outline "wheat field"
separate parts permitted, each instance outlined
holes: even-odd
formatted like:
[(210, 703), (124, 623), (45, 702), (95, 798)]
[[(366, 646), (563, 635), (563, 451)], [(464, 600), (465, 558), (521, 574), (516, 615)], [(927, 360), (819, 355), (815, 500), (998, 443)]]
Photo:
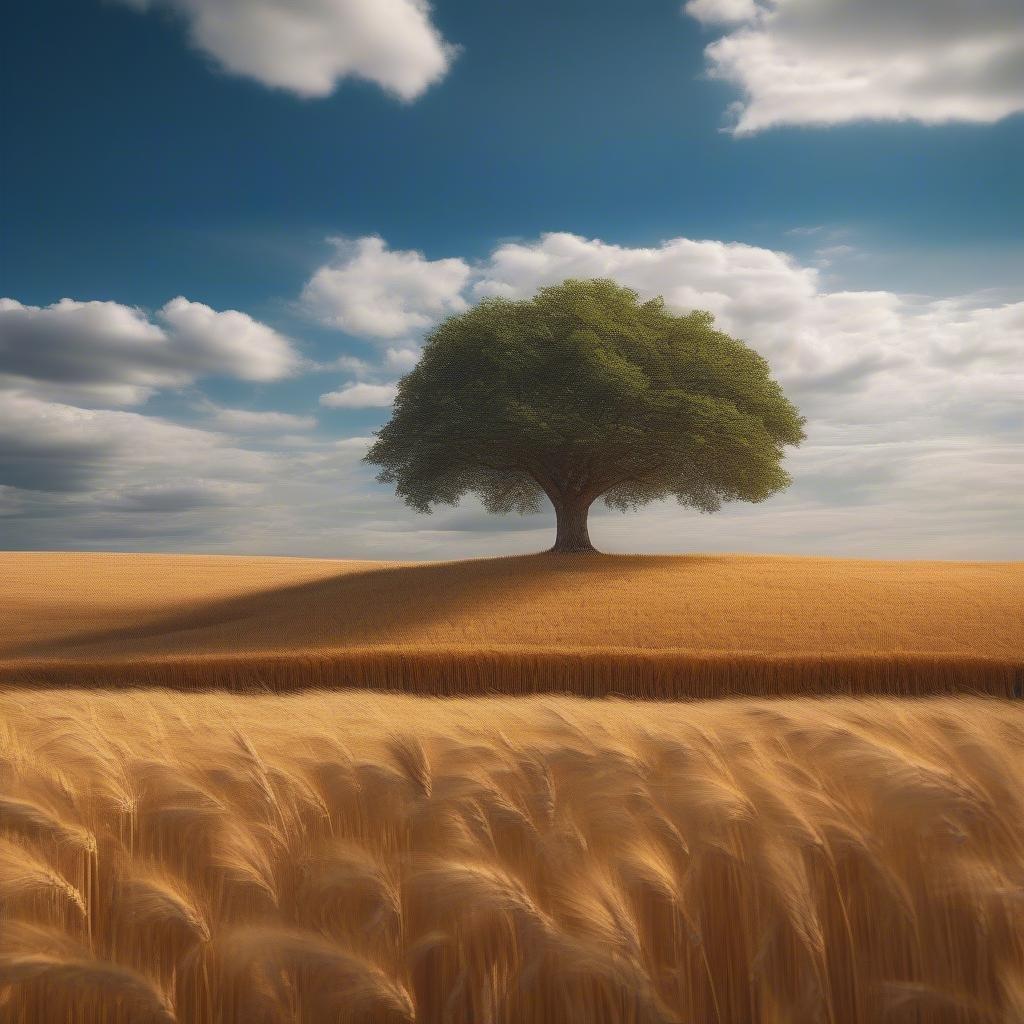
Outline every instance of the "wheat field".
[(677, 704), (553, 697), (448, 700), (350, 691), (254, 696), (135, 690), (120, 692), (0, 691), (0, 1019), (17, 1024), (432, 1022), (439, 1024), (632, 1024), (666, 1022), (701, 1024), (1020, 1024), (1024, 1011), (1024, 708), (992, 698), (730, 700)]
[(0, 553), (0, 684), (68, 686), (148, 685), (245, 690), (352, 686), (446, 695), (553, 691), (652, 698), (704, 697), (737, 694), (984, 692), (1009, 696), (1024, 686), (1024, 563), (913, 562), (771, 556), (534, 556), (441, 563), (388, 563), (218, 556)]

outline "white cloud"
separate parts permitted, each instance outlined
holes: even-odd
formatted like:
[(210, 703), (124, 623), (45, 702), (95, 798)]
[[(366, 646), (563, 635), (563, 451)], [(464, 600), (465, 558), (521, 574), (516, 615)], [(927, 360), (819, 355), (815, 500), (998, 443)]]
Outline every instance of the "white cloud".
[(1024, 110), (1024, 14), (1019, 0), (931, 0), (924, 8), (920, 0), (755, 0), (690, 0), (684, 11), (706, 24), (732, 26), (728, 32), (705, 49), (711, 75), (739, 86), (743, 98), (733, 107), (733, 132), (745, 135), (778, 125), (827, 125), (859, 120), (915, 120), (930, 124), (954, 121), (990, 123)]
[(311, 368), (321, 372), (343, 371), (360, 380), (384, 372), (393, 372), (405, 373), (412, 369), (419, 360), (422, 350), (414, 341), (407, 344), (387, 347), (379, 364), (348, 354), (341, 355), (327, 362), (311, 364)]
[(385, 355), (385, 364), (388, 368), (398, 372), (405, 373), (413, 369), (419, 360), (422, 350), (418, 347), (402, 347), (400, 348), (387, 348)]
[(321, 395), (319, 400), (321, 405), (332, 408), (346, 408), (353, 409), (362, 408), (387, 407), (391, 405), (397, 393), (397, 385), (393, 383), (387, 384), (373, 384), (361, 382), (352, 382), (345, 385), (339, 390)]
[(332, 239), (336, 252), (334, 261), (318, 269), (302, 291), (302, 302), (307, 311), (325, 323), (354, 335), (391, 340), (428, 328), (447, 313), (461, 311), (467, 306), (461, 293), (472, 271), (463, 259), (454, 258), (431, 261), (416, 251), (390, 251), (380, 237), (364, 237), (353, 242), (342, 239)]
[(211, 406), (206, 408), (212, 423), (219, 429), (231, 432), (240, 433), (274, 431), (272, 432), (310, 430), (316, 427), (317, 422), (314, 416), (306, 416), (275, 411), (259, 411)]
[(686, 13), (705, 24), (712, 25), (726, 25), (756, 19), (759, 9), (755, 0), (690, 0), (683, 6)]
[(166, 324), (182, 357), (195, 367), (199, 374), (222, 374), (252, 381), (271, 381), (286, 377), (297, 368), (298, 359), (289, 341), (271, 328), (238, 311), (231, 310), (218, 312), (203, 304), (189, 301), (179, 296), (166, 304), (158, 313), (159, 319)]
[(355, 436), (336, 440), (332, 444), (335, 449), (341, 451), (356, 451), (361, 458), (374, 443), (375, 437)]
[(66, 298), (46, 307), (27, 306), (13, 299), (0, 299), (0, 387), (21, 390), (52, 400), (116, 406), (139, 404), (157, 389), (183, 386), (202, 376), (221, 374), (246, 380), (267, 381), (285, 377), (299, 368), (300, 360), (289, 339), (238, 311), (218, 312), (180, 297), (168, 302), (158, 313), (155, 323), (143, 311), (113, 302), (79, 302)]
[(192, 44), (211, 57), (226, 71), (306, 97), (324, 97), (332, 93), (340, 80), (350, 77), (371, 81), (404, 100), (413, 100), (445, 75), (457, 50), (445, 41), (431, 21), (427, 0), (120, 0), (137, 9), (165, 8), (186, 19)]
[(47, 307), (26, 306), (11, 298), (0, 299), (0, 382), (102, 401), (110, 404), (125, 405), (141, 402), (157, 388), (185, 384), (192, 378), (172, 349), (164, 330), (151, 322), (142, 311), (111, 302), (77, 302), (66, 298)]

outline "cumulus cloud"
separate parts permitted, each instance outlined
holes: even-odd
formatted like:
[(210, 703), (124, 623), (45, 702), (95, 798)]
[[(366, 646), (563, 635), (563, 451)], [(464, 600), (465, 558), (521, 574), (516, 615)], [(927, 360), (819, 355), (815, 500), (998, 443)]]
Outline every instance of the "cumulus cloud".
[(737, 134), (748, 134), (779, 125), (826, 125), (861, 120), (914, 120), (929, 124), (957, 121), (990, 123), (1024, 110), (1024, 20), (1019, 0), (932, 0), (924, 10), (919, 0), (690, 0), (683, 10), (706, 25), (727, 27), (726, 33), (706, 48), (710, 75), (738, 86), (743, 97), (732, 109), (732, 130)]
[(120, 0), (139, 11), (162, 7), (185, 19), (193, 45), (214, 59), (223, 70), (305, 97), (325, 97), (332, 93), (340, 80), (350, 77), (371, 81), (403, 100), (413, 100), (446, 74), (457, 49), (445, 41), (430, 19), (430, 8), (426, 0), (190, 0)]
[(66, 298), (46, 307), (28, 306), (10, 298), (0, 299), (0, 387), (27, 391), (44, 398), (89, 404), (123, 406), (141, 403), (157, 389), (185, 385), (202, 376), (223, 375), (251, 381), (272, 381), (296, 371), (301, 362), (290, 340), (240, 311), (217, 311), (179, 296), (166, 304), (152, 319), (141, 310), (114, 302), (78, 301)]
[(471, 273), (470, 265), (458, 257), (429, 261), (419, 252), (389, 250), (382, 238), (371, 236), (356, 240), (332, 239), (336, 252), (333, 261), (318, 269), (304, 288), (301, 301), (307, 311), (324, 323), (354, 335), (390, 341), (427, 328), (447, 313), (461, 311), (467, 307), (462, 293)]
[(269, 327), (238, 311), (231, 310), (218, 312), (203, 304), (178, 297), (166, 304), (158, 313), (159, 319), (168, 326), (168, 331), (183, 359), (198, 371), (197, 375), (222, 374), (252, 381), (273, 381), (287, 376), (297, 368), (298, 359), (289, 341)]
[(338, 390), (321, 395), (319, 400), (321, 405), (332, 408), (344, 408), (355, 409), (362, 408), (387, 407), (391, 405), (397, 393), (396, 383), (380, 384), (373, 384), (362, 382), (350, 382)]

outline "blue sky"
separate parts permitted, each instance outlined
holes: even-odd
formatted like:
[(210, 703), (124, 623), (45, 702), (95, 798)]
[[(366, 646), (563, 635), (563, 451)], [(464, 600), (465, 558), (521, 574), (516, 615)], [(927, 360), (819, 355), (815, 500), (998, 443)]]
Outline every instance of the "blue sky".
[(494, 520), (471, 503), (424, 519), (404, 510), (358, 461), (368, 436), (386, 419), (388, 388), (409, 365), (432, 322), (487, 293), (522, 294), (569, 273), (613, 276), (682, 307), (702, 305), (766, 356), (811, 418), (809, 442), (791, 459), (795, 487), (766, 504), (704, 517), (668, 504), (629, 516), (598, 512), (593, 533), (611, 550), (759, 550), (918, 557), (1019, 558), (1021, 346), (1024, 333), (1024, 16), (1018, 0), (940, 1), (924, 26), (915, 0), (702, 0), (636, 3), (378, 0), (74, 0), (40, 0), (7, 13), (0, 55), (0, 109), (5, 125), (0, 168), (0, 370), (0, 547), (253, 551), (359, 557), (436, 557), (538, 549), (548, 538), (550, 516)]

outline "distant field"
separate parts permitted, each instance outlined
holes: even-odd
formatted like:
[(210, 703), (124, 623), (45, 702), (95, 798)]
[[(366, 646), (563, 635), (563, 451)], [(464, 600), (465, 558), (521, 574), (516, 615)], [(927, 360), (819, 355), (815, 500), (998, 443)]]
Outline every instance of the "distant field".
[(646, 697), (713, 696), (731, 693), (844, 692), (918, 693), (970, 689), (1008, 695), (1024, 683), (1024, 563), (901, 562), (739, 555), (558, 557), (550, 555), (440, 563), (392, 563), (210, 556), (0, 553), (0, 682), (42, 685), (156, 684), (189, 687), (270, 688), (353, 685), (435, 693), (526, 692), (556, 689), (595, 695), (617, 692)]
[(482, 1024), (810, 1024), (1014, 1024), (1024, 1017), (1024, 706), (985, 698), (734, 701), (676, 704), (547, 698), (448, 700), (348, 692), (271, 696), (58, 690), (0, 694), (0, 1017), (15, 1024), (296, 1024)]

